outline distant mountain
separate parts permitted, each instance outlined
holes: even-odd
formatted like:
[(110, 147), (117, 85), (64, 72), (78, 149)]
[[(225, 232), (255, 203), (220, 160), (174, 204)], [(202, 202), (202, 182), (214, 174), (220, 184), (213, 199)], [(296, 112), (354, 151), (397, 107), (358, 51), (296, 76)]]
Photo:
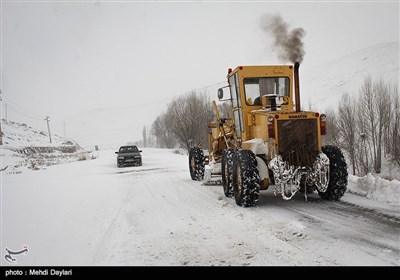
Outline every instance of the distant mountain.
[(373, 81), (377, 80), (381, 78), (388, 83), (398, 83), (399, 71), (399, 42), (390, 42), (373, 46), (356, 52), (322, 65), (302, 71), (300, 66), (301, 108), (308, 111), (310, 103), (313, 110), (324, 110), (330, 108), (336, 108), (343, 93), (347, 92), (351, 95), (358, 95), (360, 87), (363, 83), (365, 78), (370, 75)]

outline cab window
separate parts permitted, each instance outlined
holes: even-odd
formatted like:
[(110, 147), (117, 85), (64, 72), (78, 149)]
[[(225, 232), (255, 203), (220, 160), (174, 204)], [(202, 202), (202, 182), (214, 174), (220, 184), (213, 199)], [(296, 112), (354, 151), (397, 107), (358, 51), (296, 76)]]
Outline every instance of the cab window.
[(281, 97), (285, 96), (289, 96), (289, 89), (290, 81), (288, 77), (253, 77), (249, 78), (244, 78), (244, 86), (246, 101), (247, 105), (261, 106), (261, 96), (265, 95), (269, 96), (273, 95)]

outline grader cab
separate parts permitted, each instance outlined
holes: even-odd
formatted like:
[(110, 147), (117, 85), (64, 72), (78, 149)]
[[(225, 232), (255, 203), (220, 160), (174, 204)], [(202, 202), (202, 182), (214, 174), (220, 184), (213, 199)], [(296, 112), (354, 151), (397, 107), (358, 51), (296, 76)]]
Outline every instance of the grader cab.
[(271, 185), (275, 185), (275, 193), (280, 193), (285, 200), (291, 199), (298, 191), (303, 191), (306, 197), (309, 191), (317, 190), (321, 198), (329, 200), (339, 200), (345, 193), (347, 186), (347, 167), (345, 159), (339, 148), (329, 145), (323, 146), (321, 136), (326, 133), (326, 116), (317, 112), (302, 111), (300, 107), (299, 62), (294, 65), (260, 66), (239, 66), (233, 70), (229, 68), (227, 77), (229, 92), (228, 96), (224, 96), (224, 88), (218, 89), (218, 98), (222, 101), (229, 101), (232, 106), (232, 115), (228, 118), (221, 118), (214, 100), (213, 104), (217, 119), (208, 125), (211, 129), (208, 146), (208, 156), (205, 158), (202, 148), (194, 147), (189, 151), (189, 168), (193, 180), (203, 180), (207, 183), (221, 182), (227, 197), (234, 196), (237, 204), (246, 207), (258, 205), (259, 190), (266, 190)]

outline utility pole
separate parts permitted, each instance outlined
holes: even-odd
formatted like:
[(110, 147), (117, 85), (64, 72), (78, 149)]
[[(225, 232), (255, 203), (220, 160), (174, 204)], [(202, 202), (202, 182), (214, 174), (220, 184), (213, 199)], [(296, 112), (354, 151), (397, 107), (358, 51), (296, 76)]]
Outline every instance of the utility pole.
[(52, 143), (51, 135), (50, 130), (49, 122), (50, 122), (49, 116), (45, 116), (47, 117), (43, 120), (46, 120), (47, 122), (47, 124), (49, 136), (50, 143)]

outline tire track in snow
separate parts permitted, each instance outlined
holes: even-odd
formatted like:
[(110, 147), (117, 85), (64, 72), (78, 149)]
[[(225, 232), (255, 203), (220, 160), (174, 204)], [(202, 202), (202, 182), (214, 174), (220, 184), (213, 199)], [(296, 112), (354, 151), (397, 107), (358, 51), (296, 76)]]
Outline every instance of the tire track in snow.
[[(306, 225), (309, 229), (311, 238), (318, 239), (319, 244), (322, 240), (324, 244), (332, 244), (333, 247), (340, 246), (351, 248), (359, 255), (365, 255), (369, 262), (375, 265), (379, 264), (384, 265), (399, 265), (399, 246), (400, 242), (399, 235), (399, 219), (383, 214), (378, 213), (374, 210), (365, 211), (364, 208), (345, 202), (333, 202), (321, 200), (316, 193), (309, 197), (309, 201), (305, 202), (300, 195), (294, 198), (294, 200), (285, 202), (277, 199), (281, 197), (275, 198), (270, 194), (261, 198), (261, 202), (265, 201), (265, 205), (270, 204), (283, 209), (283, 211), (295, 212), (299, 215), (299, 219), (307, 221)], [(341, 265), (349, 265), (345, 261), (341, 261), (339, 255), (337, 261)], [(356, 259), (349, 258), (349, 262), (358, 264)], [(327, 248), (330, 254), (333, 248)], [(303, 247), (305, 248), (314, 247), (309, 245)], [(324, 255), (324, 249), (320, 252)]]
[(393, 220), (390, 215), (382, 214), (377, 210), (370, 210), (345, 202), (329, 202), (321, 200), (317, 195), (310, 195), (307, 203), (301, 195), (289, 201), (283, 201), (280, 196), (274, 196), (271, 191), (261, 192), (258, 206), (254, 208), (243, 208), (236, 206), (234, 199), (223, 196), (222, 186), (206, 186), (199, 182), (190, 180), (186, 165), (181, 168), (176, 166), (161, 170), (155, 166), (152, 172), (134, 172), (116, 175), (130, 180), (133, 191), (128, 194), (130, 200), (114, 219), (114, 223), (120, 226), (117, 230), (109, 230), (103, 241), (103, 248), (113, 248), (113, 252), (104, 250), (97, 264), (116, 265), (295, 265), (379, 265), (398, 264), (398, 246), (392, 246), (396, 240), (393, 236), (396, 231), (393, 227), (398, 223), (398, 219)]
[[(246, 217), (249, 209), (232, 207), (223, 197), (211, 191), (215, 186), (204, 186), (187, 178), (186, 173), (177, 173), (172, 176), (166, 172), (139, 176), (131, 174), (126, 176), (132, 177), (135, 181), (135, 191), (129, 194), (131, 198), (129, 207), (120, 211), (113, 223), (120, 223), (121, 218), (128, 223), (123, 228), (124, 232), (110, 229), (104, 239), (101, 246), (105, 248), (113, 248), (115, 252), (103, 251), (105, 257), (101, 258), (98, 264), (117, 265), (263, 265), (276, 265), (282, 262), (292, 265), (307, 264), (314, 264), (315, 262), (307, 260), (302, 251), (275, 237), (267, 227), (255, 227), (254, 219)], [(265, 252), (269, 253), (267, 258)]]
[(126, 193), (125, 198), (121, 206), (118, 210), (114, 217), (109, 224), (107, 228), (103, 234), (96, 248), (93, 259), (92, 263), (93, 265), (97, 265), (101, 260), (104, 254), (104, 251), (109, 250), (109, 247), (105, 245), (116, 230), (121, 228), (121, 217), (122, 213), (124, 213), (129, 205), (130, 199), (130, 195), (133, 190), (131, 187)]

